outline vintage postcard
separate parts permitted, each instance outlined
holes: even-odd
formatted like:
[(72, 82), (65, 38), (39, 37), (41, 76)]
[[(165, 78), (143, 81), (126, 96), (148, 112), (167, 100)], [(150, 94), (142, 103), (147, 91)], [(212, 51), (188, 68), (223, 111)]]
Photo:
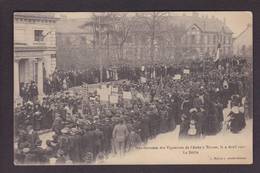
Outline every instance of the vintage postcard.
[(248, 11), (186, 11), (164, 12), (145, 12), (15, 12), (13, 16), (14, 34), (14, 64), (14, 165), (141, 165), (220, 164), (253, 164), (253, 14)]

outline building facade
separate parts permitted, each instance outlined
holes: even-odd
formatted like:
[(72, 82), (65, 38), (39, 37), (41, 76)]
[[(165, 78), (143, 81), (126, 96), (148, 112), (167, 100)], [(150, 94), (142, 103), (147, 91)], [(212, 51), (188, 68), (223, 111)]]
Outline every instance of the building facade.
[[(196, 13), (189, 17), (190, 19), (187, 23), (185, 27), (185, 32), (181, 40), (181, 44), (184, 49), (196, 56), (215, 56), (218, 45), (220, 45), (220, 56), (231, 56), (232, 54), (232, 36), (233, 32), (229, 29), (225, 23), (225, 19), (224, 21), (222, 21), (214, 17), (209, 18), (206, 16), (199, 17)], [(182, 17), (186, 18), (185, 16)]]
[(44, 13), (22, 12), (18, 12), (14, 14), (14, 98), (19, 100), (20, 94), (20, 85), (23, 83), (29, 83), (33, 81), (37, 84), (38, 90), (39, 95), (43, 95), (43, 81), (45, 77), (49, 77), (50, 73), (51, 75), (55, 69), (56, 65), (56, 43), (55, 24), (57, 20), (52, 13)]

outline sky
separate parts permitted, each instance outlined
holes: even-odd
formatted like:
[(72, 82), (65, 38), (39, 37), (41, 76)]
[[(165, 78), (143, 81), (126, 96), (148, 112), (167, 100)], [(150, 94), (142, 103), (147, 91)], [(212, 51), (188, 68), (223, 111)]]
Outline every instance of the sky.
[[(219, 12), (215, 11), (209, 11), (211, 12), (203, 11), (204, 12), (195, 11), (198, 12), (200, 16), (205, 16), (207, 15), (209, 17), (213, 16), (213, 15), (223, 21), (224, 19), (225, 18), (227, 26), (232, 30), (234, 34), (233, 36), (235, 37), (245, 29), (249, 23), (252, 24), (253, 22), (252, 23), (253, 18), (252, 17), (252, 13), (248, 11), (223, 11)], [(92, 14), (92, 12), (63, 12), (61, 13), (56, 13), (57, 17), (58, 16), (62, 14), (67, 16), (67, 18), (87, 18), (91, 16)], [(181, 15), (184, 13), (187, 15), (192, 15), (192, 12), (170, 12), (170, 15)], [(132, 13), (133, 14), (136, 12)]]

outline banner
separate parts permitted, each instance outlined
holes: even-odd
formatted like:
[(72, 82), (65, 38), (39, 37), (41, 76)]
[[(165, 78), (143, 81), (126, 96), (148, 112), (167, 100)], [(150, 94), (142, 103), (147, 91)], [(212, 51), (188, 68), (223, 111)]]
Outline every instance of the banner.
[(221, 45), (219, 42), (217, 49), (216, 55), (214, 61), (214, 62), (218, 62), (217, 61), (219, 58)]
[(109, 100), (111, 104), (117, 104), (118, 102), (118, 94), (114, 94), (109, 96)]
[(184, 69), (183, 72), (185, 74), (190, 74), (190, 70), (188, 69)]
[(112, 87), (112, 92), (114, 93), (118, 93), (118, 87)]
[(180, 80), (181, 79), (181, 75), (180, 74), (176, 74), (175, 76), (174, 74), (173, 80)]
[(127, 91), (123, 91), (123, 99), (127, 99), (131, 100), (132, 99), (132, 95), (131, 92)]
[(108, 102), (109, 100), (109, 95), (105, 94), (101, 94), (100, 97), (100, 101), (103, 102)]
[(138, 98), (142, 100), (143, 102), (145, 100), (143, 95), (141, 93), (137, 93), (136, 96)]
[(97, 91), (97, 95), (101, 95), (101, 90), (102, 89), (98, 88), (95, 90)]
[(146, 102), (150, 102), (151, 100), (151, 98), (150, 93), (149, 95), (148, 93), (144, 95), (144, 101)]
[(141, 83), (146, 83), (147, 79), (144, 77), (139, 78), (141, 79)]
[(97, 89), (93, 87), (89, 87), (88, 90), (89, 93), (94, 93)]
[(109, 84), (109, 86), (105, 85), (102, 85), (101, 88), (101, 90), (97, 93), (109, 95), (111, 94), (112, 88)]

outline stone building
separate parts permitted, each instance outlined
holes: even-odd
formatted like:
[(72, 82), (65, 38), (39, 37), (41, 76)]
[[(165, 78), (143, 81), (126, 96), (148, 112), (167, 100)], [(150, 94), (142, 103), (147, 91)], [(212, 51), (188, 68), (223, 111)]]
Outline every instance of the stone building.
[(43, 79), (53, 73), (55, 69), (56, 65), (56, 45), (55, 24), (58, 19), (54, 17), (54, 13), (44, 13), (22, 12), (18, 12), (14, 14), (14, 97), (15, 99), (20, 97), (20, 83), (29, 83), (34, 80), (37, 83), (39, 95), (43, 95)]
[(208, 56), (213, 56), (215, 55), (218, 44), (220, 44), (220, 56), (228, 56), (232, 55), (232, 36), (233, 32), (230, 29), (225, 23), (225, 19), (222, 21), (213, 16), (212, 17), (204, 16), (199, 16), (198, 13), (193, 13), (193, 16), (175, 16), (172, 20), (175, 25), (184, 26), (185, 32), (181, 39), (181, 45), (187, 52), (191, 51), (193, 55)]

